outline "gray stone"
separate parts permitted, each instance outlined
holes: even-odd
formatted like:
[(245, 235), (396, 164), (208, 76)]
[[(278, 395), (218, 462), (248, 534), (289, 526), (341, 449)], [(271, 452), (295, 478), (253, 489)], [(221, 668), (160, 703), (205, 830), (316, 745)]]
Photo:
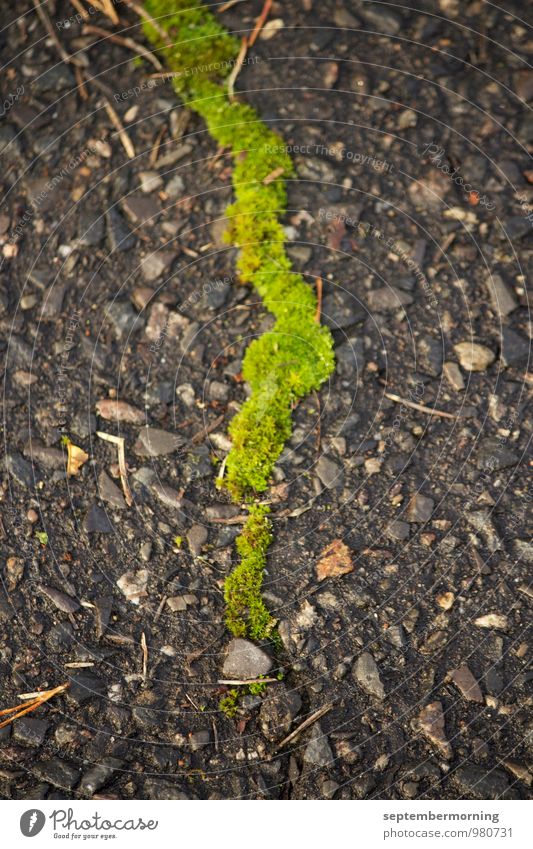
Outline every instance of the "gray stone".
[(502, 363), (507, 367), (515, 367), (526, 366), (532, 355), (531, 348), (531, 341), (508, 327), (503, 327), (501, 334), (501, 348), (500, 355)]
[(151, 253), (144, 257), (141, 264), (141, 269), (143, 277), (147, 282), (153, 282), (168, 270), (174, 261), (177, 255), (176, 251), (160, 249), (153, 253)]
[(190, 747), (193, 752), (199, 751), (209, 745), (211, 741), (211, 733), (208, 729), (201, 730), (192, 732), (189, 736), (189, 743)]
[(208, 538), (208, 531), (203, 525), (195, 524), (187, 531), (186, 536), (190, 550), (195, 555), (199, 555)]
[(48, 469), (65, 469), (67, 456), (66, 452), (56, 448), (50, 448), (44, 445), (38, 440), (30, 440), (25, 445), (23, 451), (27, 458)]
[(106, 694), (106, 690), (103, 680), (91, 671), (82, 670), (71, 676), (69, 690), (67, 691), (69, 698), (73, 699), (77, 704), (82, 704), (95, 698), (101, 698)]
[(6, 454), (6, 465), (8, 473), (22, 486), (29, 488), (34, 487), (34, 473), (37, 482), (39, 479), (39, 475), (34, 470), (31, 464), (24, 459), (20, 454), (14, 452)]
[(336, 289), (332, 292), (327, 294), (323, 299), (321, 315), (321, 322), (333, 330), (347, 328), (364, 320), (367, 314), (364, 307), (356, 296), (347, 291), (340, 289)]
[(105, 218), (100, 213), (82, 205), (79, 213), (77, 245), (84, 247), (97, 247), (102, 241), (104, 237), (105, 227)]
[(69, 790), (72, 790), (78, 781), (79, 777), (79, 773), (78, 769), (60, 758), (55, 757), (47, 761), (39, 763), (34, 766), (35, 773), (40, 778), (57, 787)]
[(245, 680), (254, 679), (267, 674), (272, 667), (272, 660), (262, 649), (249, 641), (241, 638), (237, 638), (232, 640), (228, 646), (222, 672), (224, 679)]
[(264, 736), (271, 742), (281, 739), (289, 733), (293, 721), (301, 709), (302, 701), (298, 693), (294, 690), (290, 690), (281, 682), (279, 685), (269, 685), (262, 704), (259, 716), (259, 723)]
[(326, 488), (331, 489), (343, 486), (344, 478), (344, 473), (341, 467), (332, 459), (326, 455), (321, 455), (316, 465), (315, 470), (318, 477), (322, 483)]
[(160, 502), (164, 505), (179, 510), (183, 504), (183, 498), (180, 492), (166, 485), (158, 483), (152, 486), (152, 490)]
[(114, 301), (107, 307), (107, 316), (114, 328), (117, 338), (128, 338), (134, 330), (140, 326), (138, 316), (129, 301)]
[(143, 171), (138, 174), (140, 184), (140, 188), (143, 193), (149, 194), (162, 187), (163, 181), (157, 171)]
[(398, 541), (403, 541), (409, 536), (410, 530), (408, 523), (397, 520), (392, 520), (386, 528), (386, 533), (389, 538)]
[(508, 288), (499, 274), (491, 274), (489, 273), (485, 279), (485, 284), (488, 291), (493, 308), (496, 314), (501, 317), (505, 317), (514, 311), (517, 307), (517, 303), (512, 293)]
[(122, 766), (123, 761), (113, 757), (106, 757), (99, 763), (91, 767), (82, 777), (78, 789), (81, 794), (91, 796), (103, 787), (112, 778), (115, 773)]
[(493, 553), (502, 549), (502, 543), (493, 524), (490, 511), (486, 509), (482, 509), (466, 513), (466, 518), (473, 528), (480, 533), (485, 540), (490, 551)]
[(110, 208), (106, 213), (107, 229), (108, 240), (112, 252), (116, 250), (123, 252), (131, 250), (135, 244), (136, 240), (118, 210), (114, 208)]
[(386, 6), (378, 4), (363, 4), (360, 11), (365, 21), (374, 30), (385, 35), (394, 36), (400, 31), (402, 24), (402, 19), (401, 15)]
[(46, 733), (49, 727), (49, 722), (29, 717), (22, 717), (13, 724), (13, 739), (26, 745), (38, 747), (44, 743)]
[(172, 453), (180, 448), (185, 442), (182, 436), (157, 428), (145, 427), (139, 431), (138, 439), (134, 446), (134, 450), (137, 455), (144, 457), (155, 457)]
[(467, 793), (469, 798), (473, 797), (484, 800), (491, 799), (499, 799), (508, 797), (509, 781), (506, 773), (499, 769), (493, 769), (489, 771), (481, 767), (470, 765), (458, 767), (454, 774), (454, 779), (458, 784), (462, 791)]
[(363, 689), (369, 694), (382, 701), (385, 696), (385, 690), (381, 680), (378, 667), (372, 655), (365, 651), (357, 660), (354, 669), (354, 676)]
[(309, 741), (304, 751), (303, 758), (306, 763), (311, 765), (325, 767), (331, 766), (334, 762), (334, 757), (327, 736), (323, 734), (319, 724), (315, 724), (311, 731)]
[(432, 515), (434, 508), (434, 500), (419, 493), (417, 493), (411, 497), (407, 507), (406, 516), (408, 521), (412, 523), (423, 523), (428, 522)]
[(112, 533), (114, 529), (105, 511), (95, 504), (94, 504), (89, 508), (84, 521), (83, 526), (86, 533)]
[(479, 470), (484, 471), (492, 472), (516, 465), (521, 458), (515, 452), (501, 444), (500, 439), (489, 437), (480, 441), (477, 454), (476, 465)]
[(169, 199), (174, 200), (178, 199), (183, 193), (185, 189), (185, 185), (183, 180), (180, 175), (175, 175), (166, 183), (165, 188), (165, 192)]
[(117, 509), (125, 509), (127, 506), (122, 492), (119, 488), (103, 470), (98, 477), (98, 494), (101, 499)]
[(413, 303), (413, 297), (408, 293), (392, 286), (388, 286), (368, 292), (366, 297), (369, 310), (375, 312), (397, 310)]
[(68, 614), (72, 614), (78, 610), (80, 606), (76, 600), (70, 596), (52, 587), (43, 585), (39, 585), (39, 591), (53, 602), (56, 608)]

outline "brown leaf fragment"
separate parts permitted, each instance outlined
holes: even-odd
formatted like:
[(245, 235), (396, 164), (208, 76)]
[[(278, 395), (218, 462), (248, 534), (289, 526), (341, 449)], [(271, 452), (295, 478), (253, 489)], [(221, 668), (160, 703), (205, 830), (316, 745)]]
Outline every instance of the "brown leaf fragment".
[(81, 448), (75, 445), (71, 441), (67, 441), (67, 448), (68, 455), (67, 460), (67, 475), (77, 475), (82, 467), (87, 461), (89, 459), (89, 455)]
[(316, 566), (316, 572), (318, 580), (322, 581), (326, 578), (340, 576), (352, 572), (354, 568), (350, 550), (346, 544), (339, 539), (335, 539), (321, 552), (320, 559)]

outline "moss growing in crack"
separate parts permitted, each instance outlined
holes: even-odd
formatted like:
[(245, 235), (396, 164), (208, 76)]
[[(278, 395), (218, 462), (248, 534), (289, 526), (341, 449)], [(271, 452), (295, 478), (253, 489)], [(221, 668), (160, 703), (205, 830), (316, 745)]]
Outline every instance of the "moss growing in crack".
[[(235, 198), (226, 213), (230, 223), (226, 238), (240, 248), (238, 268), (242, 281), (252, 284), (276, 319), (273, 329), (249, 345), (243, 364), (243, 374), (253, 392), (229, 426), (233, 445), (227, 459), (224, 483), (236, 501), (265, 490), (274, 465), (291, 431), (291, 412), (296, 401), (320, 386), (334, 369), (333, 345), (330, 331), (316, 323), (316, 299), (313, 290), (293, 268), (285, 251), (285, 234), (280, 220), (287, 209), (285, 181), (295, 173), (281, 137), (266, 126), (252, 107), (229, 99), (222, 80), (229, 75), (239, 51), (239, 43), (198, 0), (146, 0), (145, 7), (158, 26), (145, 22), (145, 32), (176, 75), (171, 82), (186, 105), (203, 117), (210, 133), (219, 145), (230, 148), (235, 162), (232, 180)], [(256, 505), (250, 508), (250, 516), (236, 544), (242, 560), (226, 581), (227, 625), (235, 635), (262, 639), (273, 636), (273, 621), (261, 597), (262, 578), (271, 535), (266, 508)], [(163, 39), (157, 28), (162, 28), (169, 37)], [(274, 171), (280, 176), (271, 180)]]
[(234, 688), (229, 691), (219, 702), (219, 709), (229, 718), (235, 717), (238, 711), (239, 703), (241, 695), (238, 689)]
[(225, 581), (224, 594), (226, 605), (226, 623), (229, 630), (237, 637), (249, 637), (260, 640), (271, 636), (275, 623), (262, 599), (261, 592), (267, 550), (272, 540), (271, 527), (268, 517), (268, 506), (256, 504), (250, 506), (249, 516), (241, 534), (236, 540), (236, 547), (241, 559), (239, 563)]

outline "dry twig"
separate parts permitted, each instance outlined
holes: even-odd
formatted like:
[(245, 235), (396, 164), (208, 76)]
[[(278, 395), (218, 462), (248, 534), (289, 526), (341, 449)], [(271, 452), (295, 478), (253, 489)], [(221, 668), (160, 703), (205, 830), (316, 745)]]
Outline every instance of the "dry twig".
[(105, 14), (112, 22), (115, 25), (119, 24), (119, 18), (114, 8), (112, 0), (92, 0), (93, 4), (97, 9)]
[(167, 46), (171, 46), (171, 42), (169, 41), (167, 33), (162, 28), (159, 24), (144, 8), (140, 3), (135, 2), (135, 0), (124, 0), (125, 4), (128, 6), (141, 17), (148, 21), (162, 39)]
[(265, 0), (265, 2), (261, 13), (257, 21), (253, 31), (248, 40), (248, 47), (252, 47), (257, 39), (265, 23), (271, 8), (273, 0)]
[(237, 78), (245, 59), (248, 47), (248, 43), (246, 37), (243, 36), (240, 50), (233, 68), (227, 79), (227, 85), (228, 97), (231, 102), (233, 102), (235, 98), (234, 93), (234, 86)]
[(20, 705), (0, 711), (0, 716), (12, 715), (0, 723), (0, 729), (8, 725), (15, 720), (38, 708), (55, 696), (64, 692), (70, 684), (66, 683), (52, 689), (39, 692), (19, 695), (20, 699), (26, 701), (26, 705)]
[(311, 725), (318, 720), (332, 709), (334, 703), (329, 703), (316, 711), (305, 720), (293, 731), (278, 744), (274, 751), (278, 751), (294, 739)]
[(125, 442), (124, 438), (102, 432), (97, 432), (97, 436), (103, 440), (117, 445), (117, 449), (119, 472), (125, 500), (128, 506), (132, 506), (133, 500), (127, 477), (127, 469), (125, 459), (125, 452), (124, 448)]
[(141, 645), (143, 662), (142, 671), (142, 677), (143, 683), (146, 683), (147, 678), (148, 662), (148, 650), (145, 632), (143, 630), (141, 637)]
[(131, 140), (127, 132), (124, 127), (120, 118), (108, 99), (104, 96), (104, 104), (109, 117), (114, 126), (117, 131), (120, 140), (129, 158), (134, 159), (136, 155), (135, 149)]
[(71, 4), (79, 13), (85, 21), (89, 20), (90, 16), (86, 9), (83, 6), (80, 0), (70, 0)]
[(93, 34), (101, 36), (108, 39), (113, 42), (130, 50), (137, 55), (145, 58), (160, 72), (163, 68), (162, 63), (147, 48), (128, 37), (124, 37), (116, 35), (101, 27), (90, 25), (84, 25), (82, 32), (84, 34)]
[(315, 315), (314, 319), (316, 323), (320, 323), (322, 309), (323, 287), (323, 282), (321, 277), (316, 277), (316, 288), (317, 306)]
[(455, 420), (461, 418), (460, 416), (425, 406), (402, 398), (395, 394), (389, 393), (385, 393), (385, 397), (395, 402), (403, 404), (408, 407), (416, 410), (422, 412), (439, 417)]
[(265, 186), (270, 184), (284, 173), (285, 169), (280, 166), (274, 170), (264, 178), (262, 182)]
[(218, 684), (222, 685), (231, 686), (247, 685), (259, 683), (263, 684), (270, 683), (277, 683), (279, 679), (271, 677), (272, 678), (259, 678), (244, 680), (239, 679), (235, 680), (229, 679), (231, 680), (218, 680)]

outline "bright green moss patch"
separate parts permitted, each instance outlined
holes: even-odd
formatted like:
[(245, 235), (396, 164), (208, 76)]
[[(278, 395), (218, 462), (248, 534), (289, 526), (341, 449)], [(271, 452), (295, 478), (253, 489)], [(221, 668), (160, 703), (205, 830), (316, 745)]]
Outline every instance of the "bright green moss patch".
[(236, 541), (237, 551), (242, 559), (225, 581), (224, 595), (226, 604), (226, 621), (228, 628), (235, 636), (242, 637), (248, 636), (260, 640), (270, 636), (274, 627), (274, 620), (262, 600), (261, 591), (267, 551), (272, 539), (271, 526), (267, 517), (269, 510), (265, 505), (256, 504), (251, 506), (249, 516), (241, 534)]
[[(227, 239), (240, 248), (238, 268), (242, 281), (253, 285), (277, 320), (272, 330), (250, 344), (243, 361), (243, 374), (253, 392), (231, 423), (232, 448), (227, 459), (224, 483), (236, 501), (266, 490), (271, 472), (291, 432), (291, 412), (296, 402), (325, 381), (334, 368), (332, 334), (316, 322), (317, 303), (314, 291), (292, 267), (285, 251), (285, 234), (280, 221), (286, 210), (285, 179), (295, 174), (281, 137), (267, 127), (250, 105), (229, 100), (223, 80), (230, 74), (239, 50), (239, 43), (198, 0), (145, 0), (145, 8), (169, 36), (164, 41), (153, 25), (145, 22), (145, 32), (169, 66), (178, 75), (171, 80), (176, 91), (189, 107), (203, 117), (211, 135), (220, 145), (231, 149), (235, 165), (232, 179), (235, 198), (226, 213), (230, 223)], [(266, 507), (255, 504), (236, 544), (242, 560), (226, 581), (227, 625), (234, 635), (263, 639), (272, 634), (273, 621), (260, 596), (266, 553), (271, 537)]]

